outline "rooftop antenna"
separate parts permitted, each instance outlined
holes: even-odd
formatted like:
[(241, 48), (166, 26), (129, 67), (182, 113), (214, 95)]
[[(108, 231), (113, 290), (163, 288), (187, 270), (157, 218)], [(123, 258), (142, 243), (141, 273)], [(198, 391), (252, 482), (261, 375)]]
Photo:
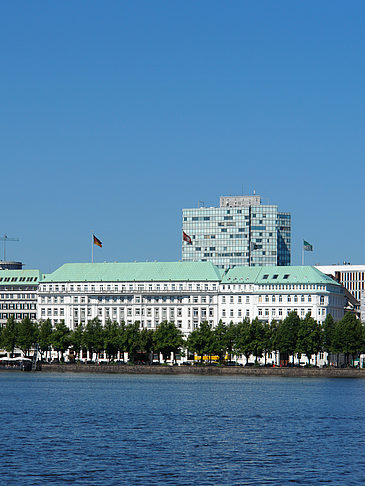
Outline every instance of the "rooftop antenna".
[(9, 241), (19, 241), (19, 238), (10, 238), (6, 235), (2, 236), (4, 237), (0, 237), (0, 241), (3, 241), (4, 243), (4, 263), (6, 260), (6, 242)]

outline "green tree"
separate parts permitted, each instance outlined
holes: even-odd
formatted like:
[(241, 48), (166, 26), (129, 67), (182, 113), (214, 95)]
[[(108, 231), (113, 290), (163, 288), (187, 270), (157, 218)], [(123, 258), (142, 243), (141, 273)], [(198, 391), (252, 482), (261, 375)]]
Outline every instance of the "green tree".
[(48, 319), (40, 322), (38, 328), (38, 342), (41, 355), (41, 357), (43, 357), (43, 353), (46, 353), (46, 360), (48, 352), (50, 352), (52, 343), (52, 331), (53, 333), (52, 325), (51, 321)]
[(335, 334), (336, 350), (345, 354), (347, 366), (349, 363), (349, 356), (352, 355), (354, 365), (355, 356), (364, 348), (363, 337), (363, 328), (359, 319), (352, 313), (348, 312), (340, 321), (336, 323), (335, 330)]
[(211, 352), (214, 347), (214, 336), (211, 325), (206, 321), (205, 321), (200, 324), (198, 328), (192, 331), (187, 339), (186, 343), (189, 350), (195, 353), (200, 356), (201, 364), (203, 361), (203, 355), (211, 355)]
[(65, 360), (64, 359), (63, 355), (69, 347), (71, 343), (71, 332), (69, 328), (68, 328), (65, 323), (63, 319), (61, 322), (56, 324), (54, 330), (52, 334), (52, 342), (53, 348), (58, 352), (58, 356), (61, 352), (61, 361)]
[(229, 328), (220, 320), (216, 327), (213, 331), (213, 353), (218, 355), (221, 363), (223, 362), (225, 354), (227, 353), (228, 348), (230, 344), (229, 337), (230, 339), (229, 332)]
[(88, 350), (90, 354), (90, 358), (92, 359), (93, 353), (96, 353), (96, 358), (98, 361), (99, 355), (104, 349), (104, 333), (102, 325), (99, 319), (96, 317), (88, 322), (83, 333), (82, 347)]
[(336, 360), (337, 366), (339, 363), (339, 354), (344, 352), (344, 348), (343, 343), (345, 342), (346, 338), (344, 334), (344, 327), (341, 319), (341, 321), (336, 321), (332, 332), (332, 350), (336, 355)]
[(141, 351), (146, 353), (148, 363), (151, 363), (151, 356), (153, 352), (154, 348), (154, 331), (151, 329), (147, 329), (145, 328), (140, 331), (139, 336), (139, 343), (140, 349)]
[(227, 351), (229, 357), (229, 361), (233, 360), (232, 359), (232, 355), (234, 351), (236, 338), (237, 336), (237, 325), (232, 322), (227, 326), (226, 335), (226, 340), (225, 338), (226, 346), (226, 353)]
[(116, 358), (118, 351), (119, 339), (118, 341), (119, 335), (119, 325), (116, 321), (112, 321), (108, 320), (105, 325), (104, 330), (104, 348), (109, 361), (113, 360)]
[(328, 314), (326, 317), (322, 327), (322, 341), (323, 349), (327, 354), (327, 363), (330, 353), (336, 352), (334, 350), (334, 338), (335, 326), (335, 322), (331, 314)]
[(256, 317), (251, 323), (250, 328), (250, 338), (253, 355), (255, 356), (255, 362), (258, 362), (258, 357), (262, 356), (264, 345), (264, 327), (262, 322)]
[(24, 317), (18, 325), (17, 347), (18, 346), (26, 356), (29, 354), (30, 349), (34, 346), (37, 341), (38, 337), (38, 329), (36, 323), (30, 320), (28, 316)]
[(278, 348), (280, 352), (292, 357), (292, 361), (294, 364), (294, 356), (297, 345), (297, 339), (300, 322), (300, 318), (298, 316), (296, 312), (290, 312), (288, 316), (279, 324), (277, 331), (276, 341)]
[(75, 360), (76, 359), (80, 359), (80, 355), (83, 348), (83, 340), (84, 328), (83, 324), (79, 324), (71, 333), (71, 343), (74, 353)]
[(1, 336), (2, 342), (2, 346), (6, 351), (11, 353), (11, 357), (13, 356), (15, 348), (17, 344), (18, 334), (18, 323), (15, 319), (14, 316), (10, 316), (7, 321), (6, 325), (2, 330)]
[(275, 353), (275, 364), (278, 364), (278, 360), (277, 358), (279, 346), (278, 343), (278, 329), (280, 324), (277, 320), (273, 320), (270, 325), (271, 331), (271, 351)]
[(154, 333), (154, 347), (155, 351), (161, 353), (165, 362), (170, 357), (172, 352), (174, 355), (174, 359), (176, 358), (176, 354), (181, 348), (183, 344), (183, 336), (181, 330), (176, 327), (172, 322), (163, 321), (156, 329)]
[(304, 319), (300, 320), (297, 337), (296, 352), (301, 354), (305, 354), (310, 364), (311, 355), (315, 354), (317, 359), (317, 354), (322, 348), (322, 338), (320, 325), (311, 317), (309, 312)]
[(124, 361), (124, 353), (127, 352), (127, 337), (126, 326), (124, 321), (121, 321), (121, 322), (118, 327), (117, 337), (117, 341), (118, 351), (123, 359)]
[(128, 324), (125, 328), (125, 349), (128, 353), (129, 359), (133, 364), (135, 361), (135, 355), (139, 348), (140, 344), (139, 336), (140, 328), (140, 323), (141, 322), (137, 321), (132, 324)]
[(249, 358), (253, 351), (252, 339), (250, 327), (250, 323), (249, 319), (245, 319), (236, 325), (236, 338), (235, 342), (234, 351), (236, 355), (243, 354), (246, 359), (246, 365), (248, 362)]

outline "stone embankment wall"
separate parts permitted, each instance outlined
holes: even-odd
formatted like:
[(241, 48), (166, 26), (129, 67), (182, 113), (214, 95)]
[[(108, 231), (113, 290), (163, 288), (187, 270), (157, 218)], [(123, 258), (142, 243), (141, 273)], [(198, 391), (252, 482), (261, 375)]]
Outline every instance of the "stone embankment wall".
[(317, 378), (321, 377), (330, 378), (365, 378), (365, 369), (346, 369), (326, 368), (322, 369), (314, 368), (281, 368), (277, 367), (273, 368), (233, 367), (199, 366), (166, 366), (128, 365), (64, 364), (42, 364), (42, 372), (62, 372), (85, 373), (135, 374), (151, 374), (178, 375), (182, 374), (205, 375), (250, 376), (313, 377)]

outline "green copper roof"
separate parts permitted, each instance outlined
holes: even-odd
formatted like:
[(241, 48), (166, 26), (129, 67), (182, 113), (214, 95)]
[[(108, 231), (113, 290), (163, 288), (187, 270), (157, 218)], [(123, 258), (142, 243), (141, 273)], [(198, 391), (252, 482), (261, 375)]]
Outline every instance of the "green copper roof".
[(312, 266), (300, 266), (252, 267), (238, 266), (229, 270), (222, 279), (222, 283), (241, 283), (264, 284), (291, 284), (295, 283), (302, 284), (326, 284), (339, 285), (338, 283)]
[(41, 272), (38, 270), (0, 270), (0, 285), (31, 285), (38, 284), (41, 278)]
[(129, 282), (136, 281), (221, 281), (221, 272), (215, 265), (210, 262), (152, 262), (138, 263), (71, 263), (65, 264), (52, 273), (43, 276), (42, 282), (78, 282), (89, 281), (93, 282), (104, 281), (108, 282), (121, 281), (125, 281)]

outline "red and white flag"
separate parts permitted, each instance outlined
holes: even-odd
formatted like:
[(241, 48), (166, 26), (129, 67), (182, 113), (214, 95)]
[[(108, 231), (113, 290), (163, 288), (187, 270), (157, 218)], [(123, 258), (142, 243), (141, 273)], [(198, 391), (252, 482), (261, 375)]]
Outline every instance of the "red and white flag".
[(192, 244), (192, 241), (190, 236), (188, 235), (183, 231), (183, 241), (185, 241), (189, 244)]

